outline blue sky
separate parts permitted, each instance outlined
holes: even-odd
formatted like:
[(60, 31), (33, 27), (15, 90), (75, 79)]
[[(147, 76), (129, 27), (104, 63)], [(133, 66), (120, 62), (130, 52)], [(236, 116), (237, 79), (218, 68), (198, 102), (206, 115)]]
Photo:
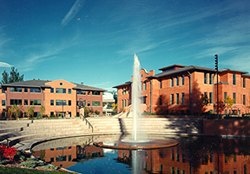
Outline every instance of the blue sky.
[(219, 54), (219, 69), (228, 68), (250, 72), (250, 0), (194, 0), (190, 1), (178, 0), (99, 0), (0, 0), (0, 72), (9, 71), (11, 66), (16, 67), (20, 73), (24, 75), (25, 80), (36, 79), (50, 80), (59, 79), (64, 79), (69, 81), (107, 89), (130, 80), (132, 74), (133, 58), (135, 52), (139, 57), (142, 67), (148, 71), (152, 69), (159, 73), (158, 69), (172, 64), (195, 65), (214, 68), (214, 55)]

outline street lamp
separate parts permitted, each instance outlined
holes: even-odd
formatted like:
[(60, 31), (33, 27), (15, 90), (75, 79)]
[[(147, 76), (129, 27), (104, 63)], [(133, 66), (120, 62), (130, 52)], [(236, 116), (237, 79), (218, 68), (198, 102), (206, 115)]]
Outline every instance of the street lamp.
[(216, 93), (217, 100), (216, 111), (218, 117), (219, 114), (219, 95), (218, 91), (219, 91), (218, 76), (218, 56), (219, 55), (215, 54), (215, 68), (216, 72), (217, 84), (217, 95)]

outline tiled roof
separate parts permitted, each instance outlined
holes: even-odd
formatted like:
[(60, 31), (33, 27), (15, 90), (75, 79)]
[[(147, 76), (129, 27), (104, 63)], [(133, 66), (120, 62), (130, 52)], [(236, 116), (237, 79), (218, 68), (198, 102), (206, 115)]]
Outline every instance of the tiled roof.
[(158, 78), (166, 76), (172, 75), (189, 71), (205, 71), (212, 72), (216, 72), (216, 70), (214, 69), (204, 67), (194, 66), (185, 66), (185, 67), (173, 70), (165, 71), (155, 75), (156, 76), (151, 76), (157, 78)]
[[(17, 82), (6, 84), (2, 84), (1, 87), (45, 87), (50, 88), (51, 86), (45, 84), (52, 81), (46, 80), (26, 80), (28, 81), (23, 81)], [(77, 86), (73, 89), (89, 90), (98, 91), (105, 91), (104, 89), (93, 87), (85, 85), (73, 83)]]
[(119, 88), (117, 87), (127, 86), (131, 84), (133, 82), (129, 81), (127, 82), (126, 82), (122, 84), (112, 87), (115, 88)]
[(28, 81), (13, 82), (15, 83), (3, 84), (0, 86), (5, 87), (11, 87), (9, 86), (14, 87), (51, 87), (47, 85), (44, 84), (51, 81), (45, 80), (26, 80)]
[(77, 86), (73, 88), (76, 89), (77, 89), (89, 91), (103, 91), (101, 92), (105, 91), (106, 91), (106, 90), (99, 88), (89, 86), (81, 84), (73, 83)]

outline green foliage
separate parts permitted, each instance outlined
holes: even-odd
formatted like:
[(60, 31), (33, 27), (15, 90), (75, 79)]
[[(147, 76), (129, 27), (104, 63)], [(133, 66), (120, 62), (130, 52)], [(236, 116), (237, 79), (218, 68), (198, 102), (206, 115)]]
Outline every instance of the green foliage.
[(8, 74), (9, 73), (5, 71), (2, 73), (2, 77), (1, 84), (6, 84), (16, 82), (23, 81), (24, 77), (24, 75), (20, 75), (20, 74), (16, 68), (14, 67), (12, 67), (10, 73)]
[(231, 108), (233, 105), (234, 104), (234, 100), (232, 99), (228, 96), (227, 96), (224, 102), (225, 103), (227, 108)]
[(21, 114), (21, 109), (16, 105), (12, 105), (12, 106), (8, 108), (8, 114), (10, 119), (15, 118), (13, 119), (17, 119)]
[(28, 118), (31, 119), (34, 117), (34, 106), (29, 106), (26, 111)]

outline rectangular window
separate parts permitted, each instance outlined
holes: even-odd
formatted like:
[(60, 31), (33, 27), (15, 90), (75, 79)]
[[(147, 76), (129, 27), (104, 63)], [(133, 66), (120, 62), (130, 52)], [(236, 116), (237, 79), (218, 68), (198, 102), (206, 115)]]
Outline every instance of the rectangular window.
[(174, 79), (172, 77), (170, 80), (170, 86), (173, 87), (174, 85)]
[(185, 93), (180, 94), (182, 95), (181, 98), (181, 104), (184, 105), (185, 99)]
[(78, 93), (76, 94), (86, 95), (86, 91), (80, 90), (75, 91)]
[(54, 93), (54, 88), (50, 88), (50, 93)]
[(246, 95), (243, 95), (243, 105), (246, 105)]
[(211, 92), (209, 92), (209, 103), (213, 103), (213, 93)]
[(10, 105), (22, 105), (22, 100), (20, 99), (11, 99), (10, 101)]
[(171, 94), (170, 97), (170, 104), (174, 104), (174, 94)]
[(33, 93), (40, 93), (41, 92), (41, 88), (30, 88), (30, 92)]
[[(100, 101), (92, 101), (92, 106), (100, 106)], [(125, 104), (126, 104), (126, 103), (125, 102)]]
[(41, 100), (37, 99), (39, 100), (30, 100), (30, 105), (41, 105)]
[(246, 88), (246, 78), (243, 78), (243, 88)]
[(53, 106), (54, 104), (54, 100), (50, 100), (50, 105)]
[(56, 93), (64, 93), (65, 95), (66, 91), (66, 88), (56, 88)]
[(100, 91), (94, 91), (93, 90), (92, 95), (100, 95)]
[(2, 100), (2, 106), (5, 106), (6, 105), (6, 101), (4, 100)]
[(71, 94), (72, 92), (72, 90), (70, 89), (68, 89), (68, 94)]
[(28, 88), (24, 88), (24, 92), (28, 92)]
[(71, 106), (71, 100), (68, 100), (68, 106)]
[(177, 93), (176, 96), (176, 104), (179, 104), (179, 93)]
[(207, 84), (207, 73), (204, 73), (204, 84)]
[(24, 101), (24, 105), (28, 105), (28, 100), (26, 98)]
[(236, 102), (236, 93), (233, 93), (233, 101), (235, 105)]
[(211, 73), (209, 73), (209, 84), (213, 84), (213, 74)]
[(176, 77), (176, 85), (179, 86), (179, 77)]
[(186, 84), (185, 83), (185, 78), (186, 77), (182, 76), (182, 85)]
[(143, 96), (142, 101), (142, 103), (146, 104), (146, 101), (147, 97), (145, 96)]
[(22, 92), (22, 88), (20, 87), (11, 87), (10, 90), (10, 92)]
[(234, 72), (233, 77), (233, 85), (236, 85), (236, 74)]
[(162, 81), (160, 79), (159, 84), (160, 90), (162, 87)]
[(65, 106), (67, 104), (66, 101), (67, 100), (56, 100), (56, 106)]

